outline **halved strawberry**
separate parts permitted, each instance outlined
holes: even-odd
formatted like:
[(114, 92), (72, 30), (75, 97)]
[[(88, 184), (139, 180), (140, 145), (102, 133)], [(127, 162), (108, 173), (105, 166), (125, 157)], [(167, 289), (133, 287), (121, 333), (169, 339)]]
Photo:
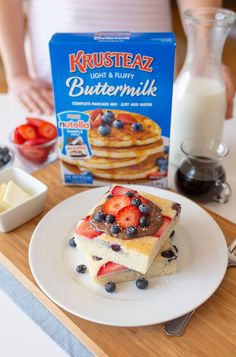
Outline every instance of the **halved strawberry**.
[(99, 235), (102, 233), (98, 231), (97, 231), (90, 221), (90, 216), (87, 216), (80, 225), (76, 228), (75, 233), (79, 235), (81, 235), (85, 237), (90, 239), (94, 238)]
[(156, 180), (161, 178), (160, 172), (155, 170), (156, 171), (153, 171), (148, 174), (148, 179), (151, 179)]
[(47, 122), (46, 122), (39, 126), (38, 131), (39, 135), (44, 138), (51, 140), (55, 138), (56, 138), (57, 134), (57, 130), (54, 124)]
[(23, 124), (18, 127), (18, 131), (22, 137), (26, 140), (33, 140), (37, 138), (38, 136), (37, 132), (33, 126), (28, 124)]
[(159, 237), (158, 238), (161, 236), (168, 225), (172, 220), (171, 218), (167, 216), (163, 216), (163, 222), (161, 226), (157, 232), (156, 231), (155, 237)]
[(13, 139), (14, 143), (19, 144), (23, 144), (25, 140), (22, 136), (19, 131), (19, 129), (20, 128), (16, 127), (13, 134)]
[(115, 120), (119, 120), (125, 123), (132, 124), (136, 122), (136, 119), (130, 115), (128, 114), (122, 113), (124, 114), (120, 113), (122, 114), (118, 114), (115, 118), (117, 119)]
[(38, 138), (34, 139), (25, 141), (25, 145), (33, 146), (37, 145), (41, 145), (47, 143), (48, 141), (48, 139), (44, 138)]
[(90, 115), (90, 119), (91, 121), (95, 121), (97, 117), (103, 115), (103, 110), (101, 109), (96, 109), (92, 111)]
[(127, 267), (126, 267), (122, 265), (111, 262), (108, 262), (102, 266), (99, 270), (97, 274), (97, 276), (105, 275), (113, 273), (116, 273), (122, 271), (127, 270)]
[(128, 192), (132, 192), (135, 196), (137, 193), (137, 191), (133, 190), (123, 186), (114, 186), (111, 192), (112, 195), (115, 196), (119, 196), (124, 195)]
[(115, 218), (116, 218), (116, 222), (120, 225), (119, 226), (125, 229), (131, 226), (137, 227), (139, 224), (141, 213), (139, 209), (136, 206), (130, 205), (121, 209), (120, 209)]
[(118, 211), (124, 207), (129, 206), (131, 202), (129, 197), (124, 195), (120, 195), (122, 196), (114, 196), (104, 203), (103, 208), (103, 212), (106, 214), (110, 214), (114, 216), (118, 213)]
[(38, 118), (28, 117), (26, 119), (27, 123), (36, 127), (38, 127), (44, 124), (45, 122), (46, 124), (46, 121)]

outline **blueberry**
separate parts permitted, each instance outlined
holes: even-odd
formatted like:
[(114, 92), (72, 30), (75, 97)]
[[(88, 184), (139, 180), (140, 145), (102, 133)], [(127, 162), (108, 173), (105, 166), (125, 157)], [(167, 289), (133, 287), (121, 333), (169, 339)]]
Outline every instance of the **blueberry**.
[(75, 248), (77, 246), (75, 240), (74, 236), (73, 238), (71, 238), (68, 242), (69, 246)]
[(150, 207), (149, 206), (144, 204), (140, 204), (139, 207), (140, 212), (144, 214), (145, 215), (149, 214), (150, 212)]
[(5, 156), (4, 154), (3, 161), (6, 165), (11, 159), (11, 156), (9, 154), (6, 154)]
[(115, 224), (111, 226), (110, 229), (110, 233), (113, 234), (118, 234), (120, 231), (121, 230), (119, 225)]
[(117, 252), (121, 250), (121, 249), (120, 245), (116, 244), (112, 244), (114, 245), (111, 245), (111, 249)]
[(143, 278), (140, 278), (136, 280), (136, 284), (137, 288), (141, 289), (145, 289), (147, 288), (149, 283), (147, 279)]
[(135, 194), (131, 191), (128, 191), (124, 194), (129, 197), (133, 197), (134, 195)]
[(134, 206), (138, 207), (142, 202), (138, 197), (136, 197), (132, 199), (131, 204)]
[(170, 235), (169, 238), (171, 238), (175, 235), (175, 231), (173, 230)]
[(2, 147), (4, 148), (0, 148), (0, 154), (5, 155), (7, 155), (9, 153), (9, 149), (6, 147)]
[(99, 211), (98, 213), (97, 211), (94, 217), (95, 221), (100, 222), (104, 221), (106, 217), (106, 216), (103, 212)]
[(140, 225), (141, 227), (145, 227), (149, 226), (150, 222), (150, 219), (146, 216), (141, 216), (140, 219)]
[(120, 120), (115, 120), (113, 123), (113, 127), (117, 129), (122, 129), (124, 127), (124, 123)]
[(106, 291), (110, 293), (114, 292), (116, 288), (116, 284), (113, 282), (108, 282), (107, 284), (106, 282), (105, 289)]
[(105, 221), (106, 223), (110, 224), (114, 223), (115, 219), (115, 217), (113, 215), (109, 214), (107, 216), (106, 214)]
[(102, 260), (103, 258), (96, 256), (92, 255), (94, 256), (92, 256), (93, 260), (98, 261)]
[(125, 231), (126, 236), (129, 238), (133, 238), (137, 235), (138, 231), (136, 227), (132, 226), (129, 226)]
[(169, 152), (169, 147), (168, 146), (164, 146), (164, 153), (168, 154)]
[(0, 161), (2, 161), (2, 160), (4, 156), (4, 155), (0, 153)]
[(105, 113), (102, 117), (102, 120), (103, 124), (112, 125), (114, 119), (114, 115), (113, 113), (108, 111), (109, 112)]
[(165, 258), (172, 258), (174, 255), (173, 251), (170, 249), (162, 252), (161, 251), (161, 256)]
[(113, 197), (113, 196), (114, 195), (110, 194), (106, 197), (106, 201), (107, 201)]
[(110, 135), (111, 130), (110, 126), (106, 125), (101, 125), (98, 127), (98, 131), (99, 135), (103, 136), (107, 136)]
[(159, 157), (161, 158), (157, 158), (156, 161), (156, 165), (160, 167), (168, 167), (168, 162), (165, 158)]
[(85, 273), (86, 269), (87, 269), (86, 265), (82, 264), (80, 266), (79, 264), (76, 268), (76, 271), (79, 273)]
[(132, 123), (131, 129), (134, 131), (139, 131), (143, 130), (143, 125), (140, 123), (134, 123), (133, 125)]

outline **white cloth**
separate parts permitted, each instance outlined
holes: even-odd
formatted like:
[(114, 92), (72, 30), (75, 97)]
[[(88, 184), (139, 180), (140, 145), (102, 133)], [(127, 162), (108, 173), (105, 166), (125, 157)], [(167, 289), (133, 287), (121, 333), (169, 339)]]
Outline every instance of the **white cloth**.
[(170, 4), (168, 0), (48, 0), (31, 0), (29, 12), (29, 30), (32, 53), (32, 60), (36, 76), (45, 80), (50, 80), (50, 64), (48, 47), (48, 43), (53, 33), (58, 32), (86, 32), (109, 31), (155, 32), (167, 32), (172, 30), (171, 19)]

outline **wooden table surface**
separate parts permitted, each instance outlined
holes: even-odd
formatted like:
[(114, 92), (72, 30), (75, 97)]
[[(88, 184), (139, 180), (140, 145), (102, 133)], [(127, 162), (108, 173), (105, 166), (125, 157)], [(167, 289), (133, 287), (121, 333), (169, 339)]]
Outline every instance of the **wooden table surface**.
[[(28, 260), (28, 248), (32, 232), (37, 224), (46, 212), (61, 201), (79, 192), (89, 189), (88, 187), (68, 187), (62, 186), (59, 170), (59, 163), (55, 162), (33, 174), (49, 187), (48, 199), (44, 210), (41, 214), (22, 226), (9, 233), (0, 233), (0, 260), (21, 282), (33, 294), (83, 343), (97, 356), (127, 357), (158, 356), (235, 356), (236, 346), (236, 268), (229, 268), (222, 283), (213, 296), (195, 312), (183, 336), (179, 337), (170, 337), (165, 335), (162, 324), (135, 328), (124, 328), (101, 325), (84, 320), (65, 311), (56, 305), (39, 289), (30, 271)], [(220, 226), (224, 233), (228, 244), (236, 237), (236, 225), (213, 213), (213, 217)]]

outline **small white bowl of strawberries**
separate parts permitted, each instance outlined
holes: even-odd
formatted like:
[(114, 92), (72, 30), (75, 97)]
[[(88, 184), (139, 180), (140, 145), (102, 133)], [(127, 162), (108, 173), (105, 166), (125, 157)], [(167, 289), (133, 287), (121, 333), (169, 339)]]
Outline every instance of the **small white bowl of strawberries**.
[(57, 129), (55, 125), (47, 121), (40, 118), (27, 117), (25, 123), (16, 127), (10, 135), (10, 140), (19, 159), (28, 164), (35, 166), (40, 166), (47, 163), (51, 162), (56, 159), (57, 155)]

